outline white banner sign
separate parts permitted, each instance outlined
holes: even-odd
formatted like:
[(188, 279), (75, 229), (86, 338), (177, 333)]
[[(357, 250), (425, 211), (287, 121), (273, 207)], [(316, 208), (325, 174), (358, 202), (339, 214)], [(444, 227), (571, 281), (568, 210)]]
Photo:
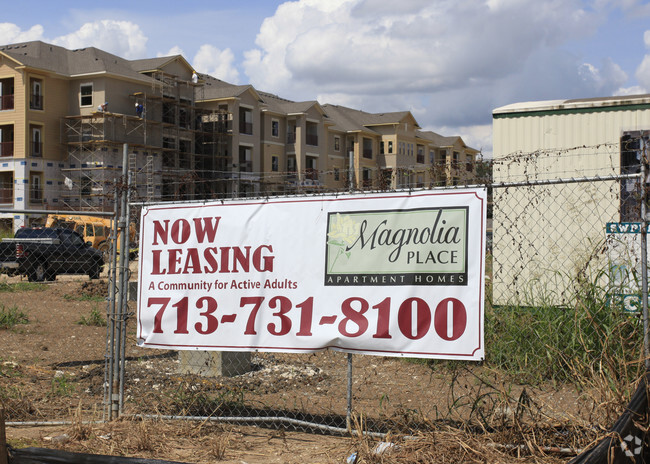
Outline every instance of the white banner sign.
[(328, 348), (376, 355), (475, 360), (483, 359), (484, 290), (486, 189), (385, 193), (379, 194), (242, 200), (197, 204), (163, 204), (143, 208), (141, 221), (138, 310), (138, 340), (145, 347), (201, 350), (311, 352)]

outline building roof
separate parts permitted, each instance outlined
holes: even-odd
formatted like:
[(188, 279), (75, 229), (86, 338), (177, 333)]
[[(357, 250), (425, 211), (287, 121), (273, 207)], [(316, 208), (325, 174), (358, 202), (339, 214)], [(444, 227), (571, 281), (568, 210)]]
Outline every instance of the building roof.
[(344, 130), (350, 131), (359, 130), (371, 130), (372, 126), (403, 123), (406, 118), (410, 118), (417, 128), (418, 126), (417, 122), (409, 111), (381, 113), (370, 113), (338, 105), (325, 104), (323, 107), (328, 114), (331, 113), (332, 120)]
[(455, 145), (460, 139), (461, 144), (465, 145), (460, 136), (443, 136), (432, 131), (417, 131), (416, 137), (423, 139), (431, 143), (436, 146), (441, 147), (447, 147)]
[(199, 74), (199, 79), (203, 81), (204, 85), (197, 89), (197, 101), (203, 101), (219, 99), (234, 98), (238, 97), (247, 91), (251, 91), (259, 99), (261, 98), (252, 85), (234, 85), (213, 77), (207, 74)]
[(527, 115), (533, 115), (537, 113), (578, 112), (607, 111), (616, 110), (641, 109), (650, 108), (650, 94), (641, 94), (640, 95), (601, 97), (573, 99), (520, 102), (500, 107), (493, 110), (493, 117), (497, 118), (512, 115), (522, 116)]
[(39, 41), (33, 41), (19, 44), (0, 46), (0, 53), (5, 55), (22, 65), (41, 70), (69, 77), (82, 76), (96, 74), (112, 74), (143, 81), (150, 81), (148, 77), (141, 74), (132, 67), (132, 62), (94, 47), (71, 50)]
[(279, 114), (287, 115), (298, 114), (302, 114), (306, 113), (311, 109), (315, 107), (320, 113), (327, 117), (319, 102), (314, 100), (297, 102), (289, 100), (267, 92), (260, 91), (259, 94), (268, 111)]

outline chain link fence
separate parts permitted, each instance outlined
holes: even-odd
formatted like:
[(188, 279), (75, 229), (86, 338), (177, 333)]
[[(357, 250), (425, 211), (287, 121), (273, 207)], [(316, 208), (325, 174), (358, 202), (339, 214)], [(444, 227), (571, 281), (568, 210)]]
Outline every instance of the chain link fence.
[[(494, 183), (487, 174), (480, 182), (490, 193), (486, 280), (485, 361), (478, 363), (354, 355), (331, 351), (303, 354), (283, 353), (149, 350), (136, 346), (134, 309), (138, 268), (137, 243), (140, 204), (136, 197), (116, 208), (119, 226), (111, 237), (129, 235), (129, 241), (112, 240), (101, 261), (89, 258), (73, 277), (49, 264), (40, 277), (33, 268), (9, 272), (1, 280), (10, 286), (30, 280), (46, 280), (47, 292), (64, 285), (88, 285), (100, 265), (100, 280), (104, 289), (101, 312), (107, 328), (98, 336), (72, 343), (92, 343), (97, 356), (81, 359), (72, 349), (57, 355), (50, 349), (48, 359), (59, 358), (54, 362), (25, 365), (17, 360), (26, 358), (5, 351), (0, 364), (0, 397), (8, 411), (8, 421), (56, 420), (78, 406), (93, 417), (113, 418), (119, 415), (131, 415), (218, 421), (334, 433), (358, 430), (373, 434), (409, 434), (444, 426), (501, 433), (507, 443), (534, 438), (539, 446), (584, 447), (621, 414), (626, 401), (644, 371), (641, 234), (630, 233), (625, 224), (641, 221), (645, 190), (641, 167), (621, 173), (615, 165), (601, 176), (554, 171), (552, 176), (527, 175), (506, 183), (504, 174)], [(54, 398), (63, 384), (72, 386), (50, 409), (42, 406), (25, 386), (36, 381), (42, 375), (40, 388)], [(2, 295), (27, 294), (27, 301), (42, 300), (40, 306), (49, 306), (36, 290), (17, 290)], [(516, 160), (498, 160), (493, 163), (494, 172), (511, 172)], [(0, 336), (8, 340), (17, 326), (0, 329)], [(1, 295), (4, 318), (13, 300)], [(85, 308), (95, 302), (77, 301)]]
[(33, 210), (14, 213), (11, 221), (4, 220), (0, 229), (0, 343), (3, 348), (0, 354), (0, 398), (8, 423), (36, 424), (70, 419), (71, 410), (78, 408), (91, 420), (101, 420), (101, 398), (104, 388), (104, 359), (106, 324), (107, 279), (110, 271), (110, 254), (112, 227), (112, 215), (94, 212), (50, 211)]

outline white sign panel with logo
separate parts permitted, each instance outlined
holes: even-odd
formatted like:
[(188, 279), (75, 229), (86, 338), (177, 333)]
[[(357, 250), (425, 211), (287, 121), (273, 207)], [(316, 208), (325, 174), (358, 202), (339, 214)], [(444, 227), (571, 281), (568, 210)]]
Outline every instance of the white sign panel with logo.
[(484, 357), (483, 323), (484, 319), (485, 221), (487, 195), (484, 188), (447, 191), (397, 192), (377, 194), (238, 200), (200, 204), (165, 204), (145, 207), (142, 213), (140, 243), (138, 315), (138, 338), (140, 345), (153, 348), (247, 351), (311, 352), (329, 348), (349, 352), (391, 356), (476, 360)]

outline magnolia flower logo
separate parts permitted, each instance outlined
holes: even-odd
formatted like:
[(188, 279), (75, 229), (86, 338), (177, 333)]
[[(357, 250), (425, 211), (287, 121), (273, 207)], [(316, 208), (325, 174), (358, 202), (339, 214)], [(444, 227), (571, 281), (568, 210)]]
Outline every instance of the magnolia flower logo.
[(351, 252), (347, 251), (347, 247), (354, 244), (358, 237), (360, 227), (359, 223), (353, 220), (349, 215), (343, 216), (337, 213), (332, 223), (330, 228), (328, 244), (338, 248), (336, 255), (330, 266), (330, 273), (340, 255), (345, 255), (349, 260)]

